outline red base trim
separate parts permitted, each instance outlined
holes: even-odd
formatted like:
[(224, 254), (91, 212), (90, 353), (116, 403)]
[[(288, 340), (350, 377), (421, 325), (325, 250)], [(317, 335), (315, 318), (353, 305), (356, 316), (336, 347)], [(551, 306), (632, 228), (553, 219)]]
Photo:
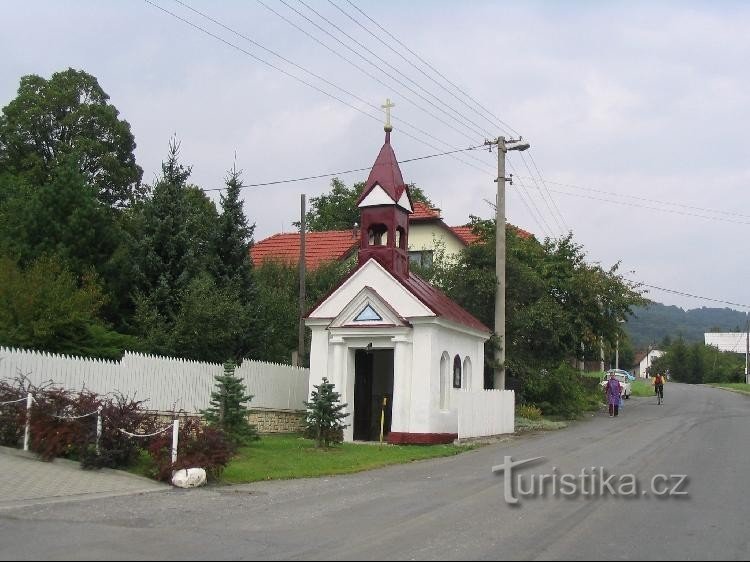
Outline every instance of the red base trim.
[(388, 443), (393, 444), (421, 444), (425, 445), (442, 444), (449, 444), (454, 442), (458, 437), (458, 433), (415, 433), (391, 432), (388, 436)]

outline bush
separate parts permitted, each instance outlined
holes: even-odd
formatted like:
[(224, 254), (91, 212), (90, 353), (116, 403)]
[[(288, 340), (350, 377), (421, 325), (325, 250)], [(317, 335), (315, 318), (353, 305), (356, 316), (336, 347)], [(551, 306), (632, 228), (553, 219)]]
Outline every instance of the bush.
[(523, 380), (523, 386), (522, 403), (538, 407), (544, 415), (573, 419), (581, 415), (584, 411), (594, 408), (601, 400), (601, 394), (596, 380), (583, 377), (575, 370), (564, 362), (556, 368), (551, 370), (544, 369), (524, 372), (521, 376)]
[(88, 391), (81, 391), (77, 395), (65, 389), (54, 388), (33, 394), (35, 403), (31, 411), (31, 447), (43, 460), (50, 461), (57, 457), (80, 459), (89, 444), (94, 444), (96, 436), (96, 415), (87, 415), (96, 412), (101, 402), (96, 394)]
[(171, 460), (172, 442), (172, 432), (168, 431), (154, 438), (147, 448), (154, 464), (150, 476), (161, 481), (170, 481), (173, 471), (185, 468), (201, 467), (205, 469), (210, 479), (218, 479), (235, 452), (235, 446), (219, 428), (203, 426), (199, 418), (184, 416), (180, 418), (177, 463), (173, 465)]
[(4, 446), (15, 447), (19, 446), (23, 439), (24, 433), (26, 414), (26, 403), (24, 399), (27, 393), (21, 384), (13, 385), (5, 381), (0, 381), (0, 403), (7, 403), (0, 406), (0, 445)]
[(541, 409), (531, 404), (523, 404), (516, 407), (516, 416), (535, 421), (541, 419), (542, 415)]
[(129, 467), (136, 463), (140, 454), (142, 444), (140, 438), (133, 438), (121, 432), (120, 429), (133, 433), (151, 433), (157, 429), (158, 420), (156, 415), (144, 411), (143, 402), (131, 399), (121, 394), (116, 394), (112, 399), (108, 399), (102, 403), (102, 433), (100, 439), (99, 453), (97, 454), (95, 445), (90, 444), (82, 453), (81, 458), (82, 468), (112, 468)]

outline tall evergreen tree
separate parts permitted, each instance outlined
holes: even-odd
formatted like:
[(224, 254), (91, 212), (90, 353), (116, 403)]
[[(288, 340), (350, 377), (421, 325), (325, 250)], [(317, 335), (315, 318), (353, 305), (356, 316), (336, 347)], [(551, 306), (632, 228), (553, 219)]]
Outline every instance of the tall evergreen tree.
[(253, 236), (255, 225), (249, 225), (243, 209), (243, 203), (239, 196), (243, 187), (241, 173), (234, 165), (225, 179), (226, 193), (221, 195), (221, 214), (218, 220), (217, 251), (218, 261), (215, 277), (220, 284), (238, 283), (243, 289), (247, 289), (247, 299), (252, 298), (252, 289), (251, 262), (249, 250), (253, 242)]
[(142, 218), (138, 235), (138, 259), (137, 286), (141, 299), (146, 299), (155, 313), (169, 320), (175, 317), (178, 311), (182, 293), (189, 283), (194, 273), (194, 257), (190, 251), (190, 234), (186, 227), (187, 220), (186, 199), (187, 180), (191, 172), (190, 167), (184, 167), (178, 162), (179, 150), (179, 143), (173, 138), (170, 142), (167, 161), (162, 164), (162, 176), (156, 184), (151, 197), (142, 207)]
[(248, 357), (257, 357), (259, 352), (259, 338), (257, 304), (258, 294), (253, 275), (250, 253), (255, 225), (249, 225), (243, 209), (243, 202), (240, 197), (243, 186), (240, 172), (234, 165), (225, 178), (226, 193), (221, 195), (220, 203), (221, 209), (217, 228), (214, 275), (218, 286), (237, 296), (235, 312), (235, 317), (245, 323), (244, 332), (237, 338), (233, 339), (231, 356), (240, 359)]

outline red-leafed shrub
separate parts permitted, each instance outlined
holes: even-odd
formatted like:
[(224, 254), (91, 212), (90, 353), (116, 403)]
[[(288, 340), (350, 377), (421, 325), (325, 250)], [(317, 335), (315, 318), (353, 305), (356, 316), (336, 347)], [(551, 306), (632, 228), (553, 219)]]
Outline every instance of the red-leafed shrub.
[(154, 462), (154, 472), (153, 477), (162, 481), (169, 481), (174, 470), (198, 467), (206, 469), (208, 477), (212, 479), (218, 479), (234, 454), (235, 448), (222, 430), (202, 425), (200, 418), (184, 416), (179, 418), (180, 423), (178, 445), (177, 463), (173, 465), (171, 461), (172, 441), (172, 432), (167, 432), (153, 439), (147, 448)]
[(25, 399), (27, 394), (22, 386), (17, 384), (13, 385), (6, 381), (0, 381), (0, 445), (11, 447), (15, 447), (19, 446), (23, 439), (26, 415), (26, 403)]
[(156, 415), (146, 412), (143, 407), (143, 401), (137, 401), (120, 394), (115, 395), (103, 401), (101, 413), (102, 421), (102, 431), (99, 442), (99, 449), (98, 454), (95, 445), (89, 444), (82, 454), (81, 461), (83, 468), (116, 468), (130, 466), (137, 460), (141, 450), (145, 445), (143, 438), (135, 438), (128, 435), (121, 430), (131, 433), (146, 434), (154, 432), (157, 428), (158, 423)]
[(51, 460), (57, 457), (80, 458), (89, 443), (95, 443), (96, 431), (96, 412), (101, 403), (97, 394), (84, 390), (77, 394), (64, 389), (53, 388), (34, 394), (34, 406), (31, 412), (31, 447), (43, 460)]

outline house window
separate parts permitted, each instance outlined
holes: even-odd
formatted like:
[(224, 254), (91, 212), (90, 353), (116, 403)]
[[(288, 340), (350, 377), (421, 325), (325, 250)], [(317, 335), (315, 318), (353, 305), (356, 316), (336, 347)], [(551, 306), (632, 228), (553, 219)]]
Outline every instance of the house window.
[(424, 250), (420, 251), (409, 251), (409, 258), (410, 264), (415, 265), (419, 267), (427, 269), (432, 267), (433, 263), (433, 250)]
[(453, 388), (458, 389), (462, 389), (462, 364), (459, 355), (456, 355), (453, 362)]

